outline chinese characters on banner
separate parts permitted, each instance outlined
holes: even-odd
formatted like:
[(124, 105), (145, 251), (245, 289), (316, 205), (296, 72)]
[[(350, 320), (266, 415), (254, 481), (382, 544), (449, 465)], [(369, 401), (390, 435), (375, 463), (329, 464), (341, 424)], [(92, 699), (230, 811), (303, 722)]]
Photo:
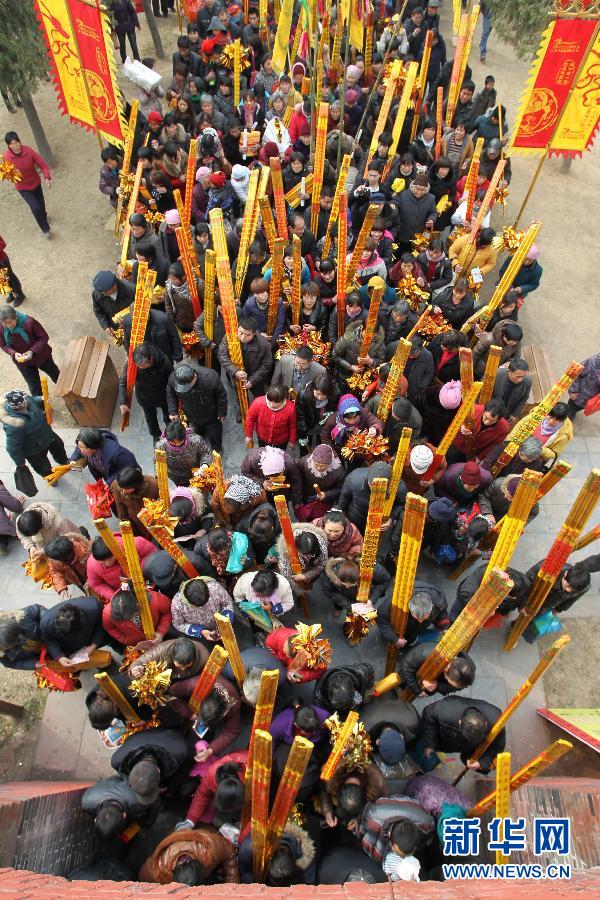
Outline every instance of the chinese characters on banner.
[[(576, 155), (584, 151), (591, 141), (598, 122), (598, 110), (596, 102), (599, 93), (594, 72), (598, 65), (597, 44), (592, 48), (597, 31), (597, 21), (582, 19), (557, 19), (552, 22), (545, 31), (530, 77), (529, 85), (516, 119), (510, 150), (514, 154), (527, 154), (548, 149), (557, 155)], [(581, 66), (587, 60), (586, 65), (577, 81), (576, 89), (574, 84)]]
[[(481, 834), (484, 829), (479, 818), (449, 818), (444, 820), (443, 851), (445, 856), (478, 858), (480, 852), (480, 842)], [(546, 853), (554, 853), (562, 857), (570, 853), (570, 819), (551, 817), (546, 818), (536, 817), (533, 821), (533, 834), (532, 851), (536, 857)], [(486, 846), (489, 852), (499, 851), (507, 857), (514, 852), (523, 852), (527, 849), (526, 822), (525, 818), (513, 819), (493, 818), (487, 826), (489, 837)]]
[[(35, 0), (37, 15), (55, 76), (55, 84), (59, 97), (59, 108), (70, 117), (73, 122), (89, 129), (97, 128), (100, 134), (112, 143), (122, 143), (125, 124), (123, 116), (121, 95), (116, 83), (112, 45), (107, 17), (96, 5), (82, 0)], [(83, 76), (84, 70), (87, 83), (87, 91)]]

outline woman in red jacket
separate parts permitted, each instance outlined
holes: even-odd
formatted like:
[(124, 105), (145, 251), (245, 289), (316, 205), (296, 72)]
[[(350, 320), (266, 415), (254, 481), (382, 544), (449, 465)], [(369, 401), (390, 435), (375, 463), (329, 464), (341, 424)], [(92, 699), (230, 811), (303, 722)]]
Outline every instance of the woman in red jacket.
[(238, 779), (244, 785), (248, 750), (238, 750), (217, 759), (211, 764), (195, 792), (188, 810), (185, 822), (179, 823), (177, 828), (186, 827), (195, 827), (201, 822), (213, 823), (216, 797), (220, 785), (223, 781), (233, 777)]
[[(119, 589), (122, 581), (126, 576), (118, 561), (102, 538), (98, 536), (92, 542), (91, 553), (87, 561), (87, 580), (89, 588), (100, 599), (103, 604), (108, 604)], [(156, 551), (156, 547), (148, 540), (139, 536), (135, 536), (134, 541), (141, 565), (148, 556)], [(123, 541), (120, 534), (116, 532), (115, 537), (118, 544), (122, 547)]]
[(448, 464), (465, 461), (467, 448), (466, 439), (471, 436), (472, 444), (472, 451), (477, 461), (483, 460), (491, 450), (503, 443), (511, 429), (504, 415), (504, 407), (501, 401), (494, 397), (486, 405), (474, 404), (474, 425), (472, 433), (463, 425), (446, 455)]
[(281, 385), (273, 385), (268, 388), (265, 396), (257, 397), (250, 405), (246, 420), (246, 446), (253, 446), (252, 437), (255, 429), (260, 446), (273, 446), (285, 451), (291, 449), (296, 442), (296, 406), (288, 397), (288, 389)]
[[(106, 632), (119, 643), (125, 646), (134, 646), (141, 642), (148, 640), (143, 630), (137, 600), (132, 590), (119, 590), (104, 607), (102, 613), (102, 623)], [(171, 626), (171, 600), (161, 593), (154, 591), (148, 591), (148, 598), (155, 634), (154, 643), (160, 643)]]
[(30, 208), (43, 234), (49, 238), (50, 231), (40, 177), (37, 170), (40, 169), (46, 182), (49, 187), (51, 180), (51, 173), (49, 167), (43, 158), (30, 147), (22, 144), (16, 132), (10, 131), (4, 136), (8, 148), (4, 154), (4, 159), (14, 165), (21, 172), (21, 179), (14, 184), (16, 188)]

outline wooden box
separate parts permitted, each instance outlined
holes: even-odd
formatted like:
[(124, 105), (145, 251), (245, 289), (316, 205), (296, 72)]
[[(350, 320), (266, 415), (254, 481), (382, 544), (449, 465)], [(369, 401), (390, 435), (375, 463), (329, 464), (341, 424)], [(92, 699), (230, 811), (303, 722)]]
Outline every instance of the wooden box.
[(84, 336), (69, 343), (66, 356), (56, 388), (57, 395), (62, 398), (77, 424), (83, 426), (110, 427), (118, 394), (118, 376), (115, 366), (109, 356), (109, 342), (90, 336)]

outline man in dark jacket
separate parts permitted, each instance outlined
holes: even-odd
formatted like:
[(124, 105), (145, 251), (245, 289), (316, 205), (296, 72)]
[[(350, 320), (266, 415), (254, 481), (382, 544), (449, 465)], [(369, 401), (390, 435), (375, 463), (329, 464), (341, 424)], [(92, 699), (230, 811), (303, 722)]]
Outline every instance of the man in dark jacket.
[[(357, 528), (363, 533), (366, 525), (372, 481), (376, 478), (389, 478), (391, 474), (391, 468), (387, 463), (378, 462), (368, 467), (357, 469), (349, 473), (344, 481), (338, 504), (340, 508)], [(393, 522), (397, 520), (404, 505), (406, 494), (406, 490), (402, 482), (400, 482), (390, 519), (382, 523), (382, 531), (388, 531), (392, 526)]]
[(0, 398), (0, 420), (6, 436), (6, 451), (19, 470), (29, 463), (36, 472), (44, 477), (53, 471), (48, 458), (48, 451), (57, 463), (62, 465), (68, 462), (63, 441), (47, 422), (43, 408), (43, 401), (41, 397), (34, 398), (19, 390), (9, 392)]
[(180, 414), (179, 409), (180, 404), (187, 419), (196, 432), (209, 440), (213, 450), (222, 452), (223, 422), (227, 413), (227, 394), (224, 386), (216, 372), (196, 363), (191, 364), (185, 363), (176, 368), (169, 378), (167, 388), (167, 396), (168, 412), (171, 419), (178, 419)]
[(528, 373), (530, 368), (524, 359), (516, 357), (509, 362), (507, 367), (498, 369), (494, 384), (492, 396), (502, 401), (505, 409), (505, 416), (511, 426), (523, 415), (525, 405), (528, 399), (532, 384), (532, 380)]
[(12, 614), (3, 616), (0, 620), (0, 664), (8, 668), (26, 671), (33, 671), (38, 660), (41, 648), (41, 635), (40, 624), (41, 618), (46, 608), (39, 604), (31, 604)]
[[(172, 363), (179, 362), (183, 359), (183, 352), (178, 332), (174, 323), (165, 313), (158, 310), (152, 309), (149, 315), (148, 322), (144, 338), (144, 343), (149, 343), (158, 348)], [(131, 335), (132, 323), (132, 313), (131, 311), (121, 320), (124, 333), (123, 346), (128, 352)]]
[(430, 627), (439, 630), (446, 630), (449, 625), (446, 594), (440, 589), (425, 582), (415, 581), (414, 585), (413, 594), (409, 603), (409, 614), (403, 638), (399, 637), (392, 627), (391, 622), (391, 602), (393, 590), (393, 581), (390, 585), (378, 610), (377, 622), (381, 635), (387, 642), (400, 649), (407, 645), (413, 644), (421, 634), (425, 633)]
[(108, 637), (102, 626), (102, 604), (94, 597), (81, 597), (54, 605), (42, 614), (40, 625), (42, 641), (50, 657), (67, 667), (72, 666), (69, 657), (81, 651), (90, 654), (97, 648), (105, 645)]
[[(411, 338), (411, 349), (404, 372), (408, 385), (407, 397), (412, 404), (420, 397), (433, 380), (435, 372), (435, 367), (432, 354), (427, 348), (423, 347), (423, 340), (418, 334)], [(388, 361), (392, 359), (397, 345), (393, 343), (387, 348), (386, 355)]]
[(180, 770), (184, 770), (192, 761), (193, 744), (188, 742), (178, 731), (172, 729), (159, 728), (142, 731), (131, 736), (111, 756), (111, 767), (120, 775), (128, 778), (129, 785), (137, 796), (138, 801), (148, 805), (157, 799), (160, 787), (165, 786)]
[[(530, 578), (512, 567), (505, 570), (513, 583), (512, 589), (496, 609), (496, 613), (506, 616), (523, 606), (531, 586)], [(481, 565), (461, 581), (458, 586), (455, 600), (450, 611), (450, 621), (454, 623), (469, 601), (480, 587), (487, 569), (487, 565)]]
[(430, 771), (439, 763), (435, 750), (453, 753), (460, 753), (462, 763), (487, 775), (497, 754), (504, 750), (506, 743), (506, 729), (502, 729), (490, 746), (476, 763), (468, 764), (469, 757), (485, 739), (502, 712), (499, 708), (483, 700), (454, 697), (446, 697), (427, 706), (422, 713), (423, 731), (420, 741), (423, 748), (423, 755)]
[(42, 395), (39, 371), (43, 371), (56, 383), (60, 372), (53, 358), (47, 332), (36, 319), (18, 312), (10, 306), (2, 306), (0, 310), (0, 349), (10, 356), (27, 384), (29, 392), (33, 397)]
[(341, 719), (345, 718), (350, 711), (355, 710), (370, 698), (373, 692), (374, 684), (374, 670), (372, 665), (368, 663), (357, 663), (352, 666), (340, 666), (328, 669), (324, 674), (315, 684), (313, 699), (314, 704), (333, 713), (337, 711)]
[[(537, 260), (539, 253), (538, 247), (534, 244), (531, 248), (519, 271), (511, 285), (511, 289), (517, 292), (521, 300), (539, 287), (543, 271), (543, 269)], [(510, 255), (501, 266), (498, 273), (499, 280), (506, 270), (510, 261)]]
[[(397, 342), (402, 338), (406, 338), (418, 320), (417, 314), (411, 310), (409, 304), (404, 300), (398, 300), (394, 305), (380, 308), (379, 317), (379, 321), (384, 328), (386, 349), (393, 342), (397, 347)], [(386, 351), (386, 358), (389, 356)]]
[[(173, 368), (172, 363), (163, 352), (149, 343), (143, 342), (133, 352), (132, 358), (137, 368), (135, 382), (135, 396), (143, 411), (148, 429), (155, 443), (160, 438), (161, 432), (158, 422), (157, 409), (161, 407), (165, 426), (170, 422), (167, 401), (167, 383)], [(123, 415), (128, 412), (126, 389), (127, 379), (127, 363), (123, 369), (119, 383), (119, 390), (120, 410)]]
[[(183, 582), (189, 579), (188, 575), (180, 568), (167, 551), (159, 550), (144, 559), (143, 570), (145, 579), (149, 582), (161, 593), (172, 599)], [(194, 567), (199, 571), (203, 561), (192, 551), (183, 549), (184, 554)]]
[(219, 359), (230, 381), (234, 384), (238, 381), (242, 384), (243, 389), (251, 392), (254, 397), (264, 395), (273, 367), (271, 347), (270, 342), (259, 333), (256, 321), (252, 316), (240, 316), (238, 324), (238, 335), (242, 353), (243, 369), (239, 369), (231, 360), (226, 336), (222, 341), (218, 351)]
[(112, 271), (102, 270), (97, 273), (93, 280), (93, 289), (92, 296), (94, 313), (100, 325), (111, 337), (117, 327), (114, 317), (117, 313), (126, 308), (134, 301), (135, 287), (131, 282), (118, 278)]
[(462, 653), (444, 667), (443, 671), (436, 680), (426, 681), (420, 681), (418, 677), (419, 668), (431, 654), (435, 647), (435, 643), (420, 643), (406, 650), (400, 657), (398, 668), (398, 673), (402, 680), (402, 686), (410, 689), (417, 696), (432, 696), (437, 693), (445, 696), (462, 690), (470, 686), (473, 682), (475, 674), (475, 663), (467, 654)]
[[(596, 554), (574, 564), (568, 563), (563, 567), (541, 608), (540, 612), (545, 612), (551, 610), (557, 613), (566, 612), (573, 606), (576, 601), (589, 591), (591, 583), (590, 574), (600, 571), (600, 554)], [(545, 560), (541, 560), (528, 570), (525, 577), (532, 583)]]
[[(81, 807), (84, 812), (93, 816), (95, 828), (101, 840), (110, 840), (115, 838), (133, 823), (143, 821), (145, 825), (150, 824), (154, 819), (159, 807), (158, 803), (154, 804), (149, 808), (138, 801), (136, 795), (130, 787), (126, 778), (119, 776), (114, 776), (101, 779), (85, 791), (81, 799)], [(153, 814), (149, 819), (148, 814), (151, 810)]]
[(427, 174), (419, 174), (414, 179), (407, 190), (402, 191), (395, 201), (400, 217), (401, 222), (397, 237), (399, 246), (398, 253), (412, 250), (411, 242), (416, 233), (422, 233), (427, 228), (432, 228), (437, 218), (437, 211), (434, 196), (429, 191), (429, 182)]

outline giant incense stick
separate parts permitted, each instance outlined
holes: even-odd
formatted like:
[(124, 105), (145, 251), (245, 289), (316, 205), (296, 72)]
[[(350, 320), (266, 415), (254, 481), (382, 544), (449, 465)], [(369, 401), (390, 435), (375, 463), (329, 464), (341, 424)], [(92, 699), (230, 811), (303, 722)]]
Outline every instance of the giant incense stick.
[(401, 338), (396, 349), (394, 356), (391, 361), (389, 373), (382, 391), (377, 410), (377, 417), (382, 421), (385, 426), (394, 400), (396, 398), (398, 386), (406, 366), (411, 348), (410, 340)]
[(127, 699), (115, 683), (105, 671), (94, 675), (101, 689), (115, 704), (124, 718), (125, 722), (134, 724), (138, 724), (142, 722), (141, 718)]
[[(464, 650), (468, 648), (485, 623), (513, 588), (513, 582), (505, 573), (495, 568), (475, 592), (457, 618), (442, 636), (430, 654), (424, 661), (417, 671), (417, 677), (419, 684), (436, 681), (442, 673), (446, 666)], [(402, 693), (401, 700), (412, 701), (416, 695), (408, 686)]]
[(415, 102), (414, 112), (410, 135), (410, 142), (414, 141), (417, 135), (418, 126), (420, 118), (421, 111), (425, 97), (425, 93), (427, 85), (427, 79), (431, 53), (433, 32), (430, 28), (426, 33), (426, 37), (424, 45), (419, 69), (417, 85), (417, 98)]
[(301, 282), (302, 267), (301, 244), (301, 238), (294, 234), (292, 240), (292, 269), (291, 292), (292, 324), (298, 326), (300, 322)]
[(463, 396), (461, 404), (447, 430), (435, 451), (433, 460), (429, 468), (423, 477), (423, 481), (427, 481), (433, 478), (448, 450), (465, 420), (470, 413), (481, 388), (481, 382), (475, 382), (471, 387), (468, 393)]
[[(573, 746), (569, 741), (558, 739), (527, 763), (512, 776), (509, 787), (511, 794), (537, 776), (571, 750)], [(480, 817), (492, 808), (496, 799), (496, 789), (483, 798), (467, 812), (467, 817)]]
[(136, 204), (143, 172), (143, 161), (140, 160), (137, 165), (126, 214), (125, 225), (121, 237), (122, 242), (121, 265), (125, 266), (128, 258), (128, 254), (130, 235), (130, 229), (129, 220), (135, 211)]
[(250, 174), (247, 199), (245, 207), (240, 244), (236, 267), (235, 286), (235, 296), (239, 299), (242, 295), (242, 289), (248, 268), (249, 256), (249, 248), (255, 236), (255, 230), (251, 231), (254, 220), (253, 212), (257, 199), (257, 194), (260, 170), (258, 169), (253, 169)]
[(446, 107), (445, 125), (449, 128), (451, 127), (456, 104), (456, 97), (458, 90), (462, 57), (464, 53), (468, 23), (468, 17), (467, 13), (463, 13), (460, 18), (449, 87), (448, 97)]
[[(379, 206), (376, 204), (370, 204), (367, 211), (352, 254), (350, 261), (347, 265), (346, 278), (347, 289), (351, 290), (354, 277), (359, 263), (374, 222), (379, 212)], [(339, 267), (338, 269), (338, 280), (339, 278)]]
[(339, 208), (337, 258), (337, 309), (338, 339), (343, 335), (344, 331), (345, 311), (347, 276), (347, 245), (348, 241), (347, 232), (348, 224), (347, 220), (348, 210), (348, 197), (345, 191), (340, 195)]
[[(473, 763), (478, 761), (489, 748), (505, 726), (507, 721), (531, 692), (533, 688), (558, 656), (570, 642), (569, 636), (565, 635), (553, 643), (543, 654), (532, 672), (523, 683), (491, 728), (486, 738), (475, 750), (471, 755), (469, 762)], [(468, 766), (464, 768), (452, 784), (456, 785), (468, 770)]]
[(396, 91), (397, 83), (402, 71), (402, 62), (399, 60), (394, 60), (392, 64), (391, 71), (387, 83), (376, 124), (371, 141), (363, 173), (363, 178), (367, 170), (368, 165), (377, 149), (378, 141), (385, 128), (389, 115), (393, 99)]
[(264, 882), (266, 858), (272, 760), (272, 736), (266, 731), (259, 729), (254, 733), (254, 747), (251, 786), (251, 835), (253, 870), (253, 878), (256, 883)]
[(53, 411), (49, 396), (48, 381), (47, 377), (44, 375), (40, 375), (40, 380), (42, 391), (43, 404), (46, 421), (48, 425), (51, 425), (53, 420)]
[(268, 731), (270, 727), (279, 679), (279, 671), (275, 670), (262, 670), (254, 717), (248, 744), (248, 757), (246, 767), (244, 804), (241, 819), (242, 828), (246, 825), (250, 817), (251, 807), (251, 792), (254, 750), (254, 737), (257, 730)]
[(165, 450), (155, 449), (155, 465), (159, 494), (159, 498), (165, 509), (168, 512), (170, 508), (170, 499), (168, 483), (168, 476), (166, 454)]
[(214, 450), (212, 452), (213, 460), (213, 464), (216, 474), (215, 495), (221, 508), (225, 490), (225, 481), (221, 454)]
[(139, 105), (138, 99), (131, 100), (131, 108), (126, 139), (124, 145), (124, 153), (123, 160), (119, 174), (119, 185), (121, 189), (118, 199), (115, 218), (114, 236), (115, 240), (117, 239), (122, 217), (122, 212), (126, 193), (129, 189), (129, 176)]
[[(203, 326), (206, 337), (209, 341), (214, 342), (215, 289), (215, 254), (214, 250), (206, 250), (205, 255), (204, 282), (204, 315)], [(204, 365), (208, 368), (212, 368), (212, 361), (213, 347), (208, 347), (204, 349)]]
[(302, 575), (302, 568), (296, 545), (287, 503), (287, 498), (283, 495), (275, 495), (274, 501), (287, 551), (289, 557), (291, 570), (293, 575)]
[(378, 318), (381, 301), (385, 286), (378, 286), (373, 289), (369, 311), (363, 327), (363, 334), (361, 344), (358, 355), (359, 360), (367, 356), (372, 341)]
[(128, 354), (126, 381), (126, 403), (128, 410), (122, 417), (120, 430), (124, 431), (129, 423), (131, 406), (133, 398), (133, 393), (137, 372), (137, 367), (133, 360), (133, 351), (144, 341), (152, 300), (152, 294), (156, 277), (156, 272), (148, 269), (147, 263), (139, 263), (137, 278)]
[(146, 586), (142, 571), (130, 521), (120, 521), (120, 530), (129, 572), (129, 580), (132, 585), (138, 605), (142, 629), (146, 639), (151, 640), (155, 639), (155, 630), (150, 608)]
[(600, 525), (597, 525), (584, 535), (581, 536), (576, 542), (573, 548), (574, 552), (586, 547), (600, 538)]
[(225, 664), (228, 658), (227, 652), (224, 648), (217, 644), (213, 648), (188, 700), (188, 706), (193, 713), (197, 715), (199, 711), (201, 704), (211, 691)]
[(350, 711), (335, 741), (329, 756), (324, 765), (321, 771), (321, 780), (326, 783), (330, 781), (334, 776), (342, 760), (343, 753), (355, 727), (359, 720), (359, 714), (355, 711)]
[(201, 313), (201, 309), (198, 291), (198, 285), (193, 260), (190, 256), (189, 243), (186, 239), (185, 232), (185, 226), (180, 226), (175, 229), (176, 237), (185, 276), (187, 282), (195, 319), (199, 317)]
[(286, 214), (285, 198), (284, 194), (281, 165), (280, 157), (272, 157), (269, 161), (273, 193), (274, 205), (277, 223), (278, 236), (287, 242), (288, 237), (288, 228)]
[[(382, 182), (388, 178), (389, 174), (402, 132), (407, 112), (409, 108), (414, 87), (417, 75), (418, 62), (410, 62), (408, 66), (407, 70), (401, 98), (392, 131), (392, 143), (388, 148), (387, 160), (382, 175)], [(419, 118), (418, 110), (414, 112), (413, 123), (418, 122)]]
[(482, 381), (482, 386), (479, 397), (479, 403), (485, 407), (492, 397), (496, 377), (501, 357), (502, 349), (496, 345), (492, 345), (486, 362), (486, 366)]
[(579, 492), (547, 556), (535, 577), (526, 602), (510, 631), (504, 645), (504, 650), (512, 650), (527, 627), (538, 614), (561, 572), (566, 561), (573, 550), (578, 538), (594, 510), (600, 498), (600, 469), (594, 469), (589, 474), (584, 485)]
[(186, 248), (186, 255), (197, 279), (200, 279), (201, 274), (194, 243), (191, 233), (190, 228), (183, 225), (186, 213), (183, 201), (180, 192), (177, 188), (173, 193), (177, 210), (179, 214), (181, 225), (181, 237), (177, 236), (179, 247), (179, 240), (182, 240)]
[(168, 553), (189, 578), (195, 578), (200, 577), (200, 574), (192, 563), (187, 557), (181, 548), (174, 540), (170, 532), (168, 524), (163, 520), (155, 518), (151, 507), (146, 506), (139, 512), (138, 517), (140, 521), (151, 535), (154, 540)]
[[(500, 826), (498, 836), (498, 841), (503, 841), (507, 836), (505, 832), (506, 820), (510, 818), (510, 774), (511, 754), (508, 752), (500, 752), (496, 758), (496, 786), (495, 815), (497, 819), (500, 819)], [(495, 861), (496, 865), (503, 865), (509, 862), (510, 858), (499, 850), (495, 851)]]
[(275, 242), (278, 237), (269, 198), (263, 196), (258, 200), (263, 229), (268, 243), (270, 254), (274, 253)]
[(331, 245), (331, 237), (330, 232), (332, 224), (338, 221), (338, 214), (340, 211), (340, 199), (343, 193), (345, 194), (347, 176), (352, 156), (351, 154), (344, 154), (336, 185), (335, 192), (326, 232), (322, 253), (322, 259), (327, 259)]
[[(406, 499), (400, 546), (396, 566), (396, 572), (391, 603), (391, 626), (399, 638), (403, 638), (409, 613), (409, 603), (413, 592), (428, 503), (425, 498), (409, 492)], [(392, 645), (388, 645), (386, 660), (385, 674), (389, 675), (395, 668), (399, 649)]]
[[(459, 351), (460, 367), (461, 393), (464, 398), (472, 388), (474, 381), (472, 352), (469, 348), (461, 347)], [(468, 460), (472, 460), (474, 455), (473, 444), (474, 416), (472, 408), (466, 415), (463, 425), (470, 433), (465, 436), (465, 445), (466, 449), (465, 454)]]
[(113, 533), (107, 524), (106, 519), (94, 519), (94, 524), (100, 536), (117, 561), (125, 576), (129, 578), (129, 570), (126, 555), (122, 546), (117, 541)]
[(198, 142), (196, 138), (192, 138), (189, 145), (186, 177), (184, 211), (184, 218), (181, 222), (182, 226), (189, 231), (191, 222), (192, 195), (195, 182), (196, 171), (197, 149)]
[(493, 314), (498, 307), (515, 280), (531, 247), (537, 238), (541, 227), (541, 222), (533, 222), (523, 237), (517, 249), (511, 258), (507, 268), (501, 277), (479, 320), (481, 328), (485, 330)]
[(403, 427), (401, 435), (395, 455), (386, 498), (384, 504), (383, 515), (385, 520), (389, 519), (392, 513), (407, 456), (410, 448), (410, 443), (412, 436), (412, 428)]
[(316, 234), (320, 205), (320, 201), (323, 179), (328, 122), (329, 103), (319, 103), (318, 108), (318, 116), (316, 126), (316, 132), (313, 181), (311, 208), (311, 231)]
[(526, 469), (521, 478), (505, 518), (486, 570), (486, 576), (495, 568), (506, 570), (537, 498), (538, 490), (543, 474)]
[(269, 288), (269, 302), (267, 322), (267, 333), (271, 336), (273, 335), (276, 325), (282, 286), (283, 264), (283, 256), (286, 243), (283, 239), (277, 238), (274, 243), (271, 262), (271, 278)]
[(244, 681), (246, 677), (246, 669), (243, 662), (230, 618), (219, 613), (215, 613), (215, 618), (221, 639), (226, 649), (235, 678), (241, 691), (243, 687)]
[(314, 747), (312, 742), (303, 737), (296, 736), (289, 753), (287, 762), (279, 784), (268, 821), (266, 865), (277, 848), (286, 823), (296, 798), (305, 770)]
[(381, 532), (381, 526), (383, 519), (385, 498), (388, 484), (388, 480), (384, 478), (375, 478), (372, 483), (365, 531), (360, 562), (360, 573), (356, 599), (357, 603), (368, 603)]

